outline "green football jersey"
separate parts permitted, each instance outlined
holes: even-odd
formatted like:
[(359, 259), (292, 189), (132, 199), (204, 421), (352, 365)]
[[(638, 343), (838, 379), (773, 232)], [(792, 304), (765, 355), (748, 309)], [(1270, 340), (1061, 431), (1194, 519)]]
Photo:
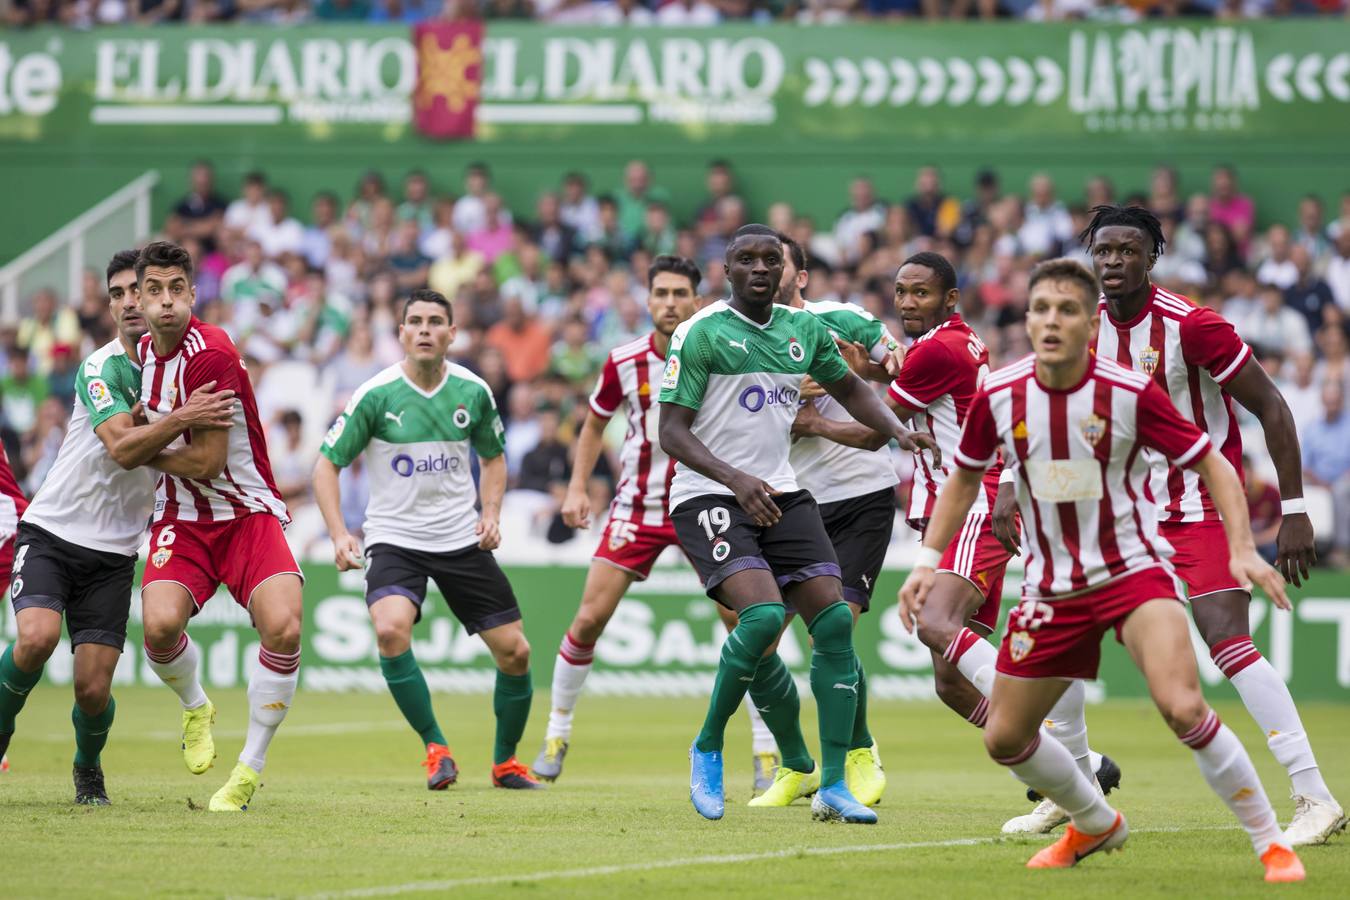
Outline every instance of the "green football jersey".
[(88, 356), (80, 366), (75, 385), (76, 398), (71, 419), (57, 457), (23, 518), (66, 541), (96, 550), (134, 556), (138, 551), (154, 507), (156, 471), (146, 466), (125, 471), (109, 454), (94, 430), (116, 414), (129, 414), (140, 397), (141, 369), (126, 353), (120, 340), (115, 339)]
[(401, 363), (393, 365), (360, 386), (327, 435), (320, 452), (338, 467), (345, 467), (364, 451), (370, 491), (364, 527), (366, 546), (383, 543), (429, 552), (454, 551), (477, 543), (476, 491), (470, 469), (470, 448), (482, 458), (494, 458), (504, 453), (503, 428), (491, 390), (481, 378), (463, 367), (449, 362), (441, 385), (426, 393), (406, 376)]
[[(848, 447), (820, 437), (804, 437), (791, 444), (790, 461), (801, 487), (809, 491), (818, 503), (830, 503), (865, 495), (896, 485), (899, 479), (891, 462), (889, 447), (873, 451)], [(832, 336), (848, 342), (863, 344), (873, 362), (879, 362), (899, 345), (882, 323), (859, 305), (834, 301), (820, 301), (805, 303), (805, 310), (823, 322)], [(812, 401), (822, 417), (848, 423), (853, 419), (836, 400), (826, 394)]]
[[(738, 469), (760, 478), (779, 491), (795, 491), (799, 487), (789, 460), (790, 429), (798, 408), (800, 381), (807, 373), (821, 383), (835, 382), (848, 374), (847, 366), (823, 323), (809, 312), (775, 304), (769, 322), (762, 326), (734, 310), (726, 301), (718, 301), (706, 307), (675, 330), (658, 400), (697, 410), (691, 430), (713, 454)], [(671, 490), (670, 509), (695, 496), (732, 494), (727, 487), (677, 463)]]

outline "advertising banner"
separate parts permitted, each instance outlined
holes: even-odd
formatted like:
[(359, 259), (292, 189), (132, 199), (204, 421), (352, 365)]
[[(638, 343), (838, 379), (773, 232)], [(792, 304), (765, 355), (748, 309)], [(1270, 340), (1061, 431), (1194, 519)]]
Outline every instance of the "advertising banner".
[[(700, 696), (710, 691), (725, 631), (710, 601), (702, 594), (692, 570), (685, 566), (656, 568), (650, 581), (633, 586), (597, 646), (595, 668), (586, 690), (596, 695)], [(1253, 603), (1252, 616), (1254, 640), (1299, 699), (1350, 702), (1350, 574), (1320, 574), (1296, 595), (1293, 613), (1278, 612), (1262, 599)], [(307, 564), (301, 687), (309, 691), (384, 691), (374, 634), (365, 605), (361, 573), (338, 573), (332, 565)], [(856, 641), (872, 695), (880, 699), (928, 699), (933, 697), (930, 651), (900, 626), (895, 597), (904, 573), (891, 570), (879, 577), (873, 610), (859, 621)], [(507, 571), (522, 605), (525, 630), (533, 649), (532, 669), (537, 689), (547, 691), (558, 645), (577, 608), (586, 572), (584, 567), (507, 566)], [(455, 693), (488, 693), (495, 675), (491, 658), (480, 638), (468, 636), (448, 611), (433, 585), (413, 645), (432, 691)], [(207, 687), (242, 687), (257, 656), (257, 639), (245, 612), (222, 591), (192, 621), (190, 630), (201, 651)], [(1109, 636), (1105, 639), (1101, 680), (1091, 686), (1090, 697), (1145, 697), (1145, 688), (1123, 649)], [(133, 601), (133, 623), (115, 682), (121, 684), (159, 684), (140, 651), (139, 600)], [(798, 680), (804, 696), (808, 692), (809, 643), (799, 622), (787, 633), (779, 651)], [(1210, 697), (1236, 697), (1195, 637), (1203, 687)], [(70, 684), (73, 660), (64, 645), (49, 664), (46, 677), (56, 684)], [(12, 612), (7, 611), (0, 645), (13, 638)]]

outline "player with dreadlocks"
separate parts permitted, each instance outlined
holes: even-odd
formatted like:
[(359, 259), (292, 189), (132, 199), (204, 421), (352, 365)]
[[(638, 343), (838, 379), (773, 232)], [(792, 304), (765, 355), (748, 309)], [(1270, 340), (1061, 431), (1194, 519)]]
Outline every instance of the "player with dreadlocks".
[[(1301, 460), (1294, 420), (1287, 404), (1251, 350), (1222, 316), (1151, 282), (1148, 274), (1166, 247), (1161, 225), (1154, 213), (1142, 208), (1099, 205), (1080, 239), (1087, 245), (1101, 290), (1096, 354), (1151, 377), (1166, 390), (1181, 416), (1204, 431), (1240, 474), (1242, 447), (1233, 399), (1259, 420), (1278, 475), (1283, 513), (1276, 564), (1286, 580), (1298, 587), (1315, 559), (1313, 529), (1304, 505)], [(1230, 574), (1220, 518), (1208, 490), (1194, 473), (1156, 461), (1151, 488), (1160, 506), (1158, 530), (1175, 551), (1171, 562), (1186, 585), (1193, 617), (1216, 665), (1231, 682), (1267, 738), (1271, 752), (1289, 773), (1296, 810), (1286, 835), (1293, 846), (1324, 843), (1348, 821), (1320, 773), (1298, 712), (1284, 680), (1252, 643), (1249, 621), (1250, 591)]]

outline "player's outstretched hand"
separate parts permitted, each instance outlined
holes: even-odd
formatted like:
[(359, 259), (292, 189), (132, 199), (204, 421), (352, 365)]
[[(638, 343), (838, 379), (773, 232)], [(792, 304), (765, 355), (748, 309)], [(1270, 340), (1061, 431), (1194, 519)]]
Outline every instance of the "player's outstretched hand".
[(570, 485), (567, 490), (561, 511), (564, 522), (569, 528), (585, 530), (591, 528), (590, 511), (590, 501), (587, 492), (583, 489), (573, 489)]
[(939, 468), (942, 464), (942, 454), (936, 440), (932, 435), (923, 432), (911, 431), (901, 429), (901, 436), (897, 439), (900, 449), (916, 452), (922, 450), (930, 452), (933, 466)]
[(364, 567), (361, 548), (358, 540), (350, 532), (334, 538), (333, 542), (336, 566), (340, 572)]
[(1007, 551), (1015, 555), (1020, 555), (1020, 529), (1018, 520), (1015, 487), (1010, 483), (1000, 483), (992, 513), (992, 529), (995, 537)]
[(808, 402), (799, 407), (797, 415), (791, 428), (791, 435), (794, 440), (800, 438), (816, 434), (815, 426), (822, 418), (814, 403)]
[(1271, 599), (1278, 608), (1288, 610), (1292, 608), (1280, 574), (1271, 566), (1261, 559), (1254, 549), (1242, 555), (1235, 555), (1230, 558), (1230, 572), (1249, 593), (1254, 584)]
[(1277, 538), (1277, 556), (1275, 565), (1287, 582), (1300, 588), (1303, 579), (1309, 578), (1311, 568), (1317, 558), (1315, 546), (1314, 531), (1309, 517), (1305, 512), (1283, 516)]
[(850, 369), (861, 377), (866, 378), (869, 369), (870, 359), (867, 349), (861, 342), (848, 342), (835, 337), (835, 342)]
[(772, 496), (780, 493), (760, 479), (743, 472), (738, 472), (727, 485), (732, 489), (740, 506), (752, 519), (758, 527), (770, 527), (778, 522), (782, 515), (781, 511), (772, 500)]
[(899, 614), (902, 624), (908, 632), (913, 633), (917, 624), (917, 618), (926, 600), (935, 580), (935, 571), (926, 565), (912, 569), (899, 592)]
[(804, 376), (799, 387), (799, 400), (804, 401), (810, 401), (825, 395), (825, 390), (813, 379), (809, 376)]
[(898, 378), (908, 349), (902, 345), (897, 344), (894, 350), (887, 354), (883, 361), (883, 365), (892, 378)]
[(479, 537), (479, 548), (485, 550), (495, 550), (500, 546), (501, 538), (498, 520), (494, 518), (480, 518), (475, 530)]
[(189, 428), (214, 429), (229, 429), (233, 423), (235, 404), (235, 393), (231, 390), (214, 391), (216, 381), (209, 381), (193, 392), (186, 402), (176, 413), (180, 417), (182, 424)]

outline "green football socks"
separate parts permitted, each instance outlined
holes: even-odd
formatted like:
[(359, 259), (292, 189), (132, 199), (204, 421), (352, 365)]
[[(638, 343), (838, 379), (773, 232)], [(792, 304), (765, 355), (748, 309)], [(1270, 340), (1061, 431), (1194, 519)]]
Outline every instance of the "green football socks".
[(874, 741), (867, 724), (867, 686), (865, 673), (860, 659), (856, 658), (856, 653), (855, 658), (858, 676), (858, 686), (856, 710), (853, 726), (852, 738), (849, 749), (870, 748)]
[(524, 732), (531, 706), (533, 690), (531, 677), (528, 671), (521, 675), (510, 675), (498, 670), (496, 677), (493, 706), (496, 717), (496, 731), (493, 754), (493, 765), (499, 765), (514, 757), (519, 742)]
[(810, 679), (818, 709), (822, 772), (821, 786), (829, 786), (844, 780), (846, 755), (853, 735), (860, 688), (857, 658), (852, 642), (853, 621), (849, 606), (841, 600), (816, 615), (808, 629), (813, 639), (813, 648)]
[(435, 718), (428, 686), (411, 649), (397, 657), (380, 657), (380, 668), (395, 702), (410, 725), (420, 736), (424, 745), (435, 743), (445, 746), (447, 742)]
[(728, 635), (722, 647), (719, 666), (707, 715), (694, 744), (700, 752), (722, 751), (726, 724), (744, 698), (748, 687), (753, 681), (764, 653), (780, 633), (785, 617), (785, 609), (781, 602), (774, 601), (754, 605), (740, 611), (738, 624)]
[(775, 653), (761, 661), (749, 686), (750, 698), (777, 742), (783, 764), (786, 768), (801, 772), (811, 772), (815, 766), (805, 742), (800, 725), (800, 702), (794, 679), (779, 655)]
[(14, 645), (10, 644), (0, 656), (0, 733), (12, 733), (15, 729), (16, 717), (24, 705), (30, 692), (40, 679), (42, 674), (42, 666), (33, 672), (24, 672), (15, 665), (13, 658)]
[(75, 732), (76, 750), (73, 765), (84, 768), (92, 768), (100, 765), (100, 754), (107, 742), (114, 719), (116, 706), (115, 699), (110, 696), (106, 708), (100, 713), (93, 716), (86, 715), (76, 703), (72, 710), (72, 720)]

